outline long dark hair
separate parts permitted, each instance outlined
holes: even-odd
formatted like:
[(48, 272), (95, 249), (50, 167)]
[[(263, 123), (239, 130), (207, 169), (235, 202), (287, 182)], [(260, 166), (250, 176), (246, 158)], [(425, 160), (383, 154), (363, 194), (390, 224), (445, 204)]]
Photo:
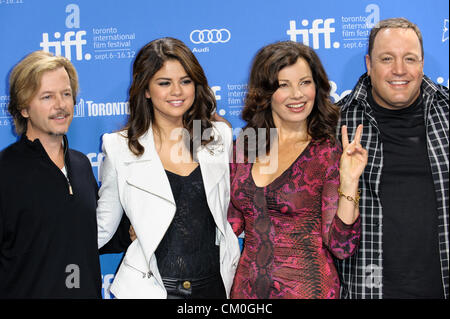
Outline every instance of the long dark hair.
[[(272, 116), (271, 101), (272, 96), (279, 87), (278, 76), (279, 71), (288, 66), (295, 64), (299, 58), (304, 59), (310, 67), (315, 85), (316, 89), (316, 94), (313, 108), (307, 120), (307, 132), (317, 143), (329, 139), (333, 144), (335, 141), (335, 130), (339, 116), (339, 108), (332, 103), (329, 96), (330, 90), (330, 86), (328, 78), (323, 66), (318, 56), (312, 49), (305, 45), (290, 41), (283, 41), (274, 43), (266, 46), (259, 50), (253, 61), (249, 79), (248, 92), (245, 99), (245, 105), (242, 112), (242, 117), (247, 123), (243, 131), (248, 128), (251, 128), (258, 133), (258, 128), (265, 128), (266, 135), (265, 144), (259, 147), (265, 147), (265, 154), (268, 154), (270, 145), (270, 128), (275, 128), (274, 120)], [(249, 148), (248, 141), (244, 141), (244, 154), (248, 154)]]
[[(195, 84), (195, 98), (192, 106), (183, 116), (183, 127), (190, 133), (190, 149), (192, 155), (193, 153), (193, 126), (194, 120), (200, 120), (201, 126), (201, 132), (212, 127), (212, 113), (216, 106), (216, 101), (213, 92), (209, 87), (204, 71), (195, 56), (183, 42), (177, 39), (167, 37), (152, 41), (146, 45), (139, 51), (133, 64), (133, 77), (131, 86), (129, 90), (129, 103), (130, 113), (125, 129), (127, 130), (128, 146), (131, 152), (138, 156), (144, 154), (144, 147), (140, 144), (138, 139), (146, 133), (154, 122), (154, 112), (151, 100), (146, 98), (145, 92), (148, 87), (150, 79), (161, 69), (167, 60), (177, 60), (184, 68), (186, 72)], [(201, 139), (202, 146), (214, 139), (211, 135), (209, 139)]]

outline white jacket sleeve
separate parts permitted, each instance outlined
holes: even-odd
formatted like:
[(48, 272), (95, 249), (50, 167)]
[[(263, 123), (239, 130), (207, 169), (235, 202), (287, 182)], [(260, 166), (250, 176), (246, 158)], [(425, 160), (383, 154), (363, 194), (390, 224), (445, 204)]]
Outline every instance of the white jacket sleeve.
[(118, 227), (123, 213), (123, 209), (120, 201), (117, 171), (115, 162), (117, 154), (114, 154), (114, 147), (115, 134), (105, 134), (103, 137), (103, 141), (102, 150), (105, 156), (100, 174), (102, 184), (99, 191), (99, 197), (97, 209), (98, 241), (98, 249), (103, 246), (112, 238)]

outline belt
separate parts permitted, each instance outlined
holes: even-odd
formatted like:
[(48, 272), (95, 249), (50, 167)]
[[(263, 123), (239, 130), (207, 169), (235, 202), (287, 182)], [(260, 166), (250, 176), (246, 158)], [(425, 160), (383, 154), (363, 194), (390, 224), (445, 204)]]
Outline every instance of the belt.
[(197, 288), (204, 287), (210, 284), (215, 282), (221, 278), (219, 274), (215, 274), (210, 276), (199, 278), (184, 279), (167, 277), (162, 277), (163, 282), (166, 289), (171, 290), (183, 289), (184, 290), (190, 290), (193, 288)]

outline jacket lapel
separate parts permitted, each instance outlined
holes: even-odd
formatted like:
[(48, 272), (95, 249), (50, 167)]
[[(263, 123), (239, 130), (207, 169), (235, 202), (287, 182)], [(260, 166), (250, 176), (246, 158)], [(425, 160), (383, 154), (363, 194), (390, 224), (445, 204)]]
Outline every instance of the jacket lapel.
[(125, 164), (128, 168), (128, 172), (126, 180), (127, 183), (139, 189), (152, 194), (170, 202), (175, 205), (175, 203), (169, 182), (163, 166), (155, 148), (152, 131), (150, 128), (147, 133), (140, 138), (140, 143), (145, 147), (145, 151), (143, 155), (139, 157), (137, 157), (130, 155), (124, 159)]
[(205, 147), (203, 147), (197, 154), (202, 174), (208, 205), (213, 215), (216, 225), (223, 234), (225, 233), (224, 229), (223, 210), (223, 198), (219, 195), (224, 191), (219, 188), (220, 182), (227, 171), (228, 167), (227, 152), (211, 152)]
[(150, 128), (146, 134), (140, 138), (140, 143), (145, 147), (145, 151), (143, 155), (139, 157), (131, 155), (124, 159), (124, 163), (127, 170), (126, 175), (126, 183), (131, 186), (129, 190), (136, 195), (131, 195), (127, 206), (131, 213), (129, 216), (142, 247), (147, 263), (149, 261), (171, 223), (175, 213), (176, 207), (168, 178), (154, 145), (152, 130)]

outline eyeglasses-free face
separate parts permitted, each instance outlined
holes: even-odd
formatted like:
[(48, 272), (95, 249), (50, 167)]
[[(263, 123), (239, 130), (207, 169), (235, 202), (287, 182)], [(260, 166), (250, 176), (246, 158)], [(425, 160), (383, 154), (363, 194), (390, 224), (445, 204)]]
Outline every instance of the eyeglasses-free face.
[(413, 29), (399, 28), (386, 28), (379, 31), (375, 39), (371, 57), (366, 56), (366, 60), (367, 72), (371, 79), (372, 87), (372, 92), (374, 99), (379, 105), (388, 109), (399, 109), (407, 107), (412, 104), (419, 95), (423, 74), (423, 59), (419, 40)]

